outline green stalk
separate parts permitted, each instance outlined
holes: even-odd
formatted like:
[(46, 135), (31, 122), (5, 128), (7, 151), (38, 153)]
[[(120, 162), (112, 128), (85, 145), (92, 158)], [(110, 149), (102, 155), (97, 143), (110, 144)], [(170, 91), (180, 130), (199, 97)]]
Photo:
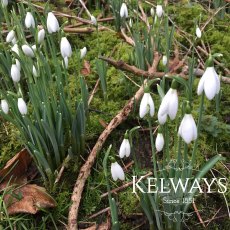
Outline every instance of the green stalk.
[(152, 152), (153, 166), (154, 174), (155, 178), (158, 178), (157, 172), (157, 168), (156, 155), (154, 141), (152, 129), (151, 118), (148, 118), (148, 122), (149, 126), (150, 134), (151, 148)]

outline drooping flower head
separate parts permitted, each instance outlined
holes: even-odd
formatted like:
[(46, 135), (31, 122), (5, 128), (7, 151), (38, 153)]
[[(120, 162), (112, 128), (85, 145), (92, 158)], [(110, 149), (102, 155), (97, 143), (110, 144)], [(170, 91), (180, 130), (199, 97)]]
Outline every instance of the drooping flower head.
[(8, 0), (1, 0), (1, 3), (3, 7), (6, 7), (8, 4)]
[(6, 114), (8, 114), (9, 110), (9, 106), (6, 100), (4, 99), (2, 99), (1, 102), (1, 107), (2, 111)]
[(125, 175), (123, 170), (121, 166), (116, 162), (115, 162), (111, 164), (111, 174), (114, 181), (117, 181), (117, 179), (123, 180), (125, 179)]
[(174, 79), (171, 85), (171, 87), (163, 98), (158, 112), (158, 120), (161, 125), (162, 125), (166, 122), (167, 118), (168, 115), (172, 121), (173, 120), (174, 120), (176, 116), (178, 109), (178, 100), (177, 87), (177, 83), (175, 79)]
[(161, 18), (163, 14), (163, 9), (162, 5), (157, 5), (156, 8), (156, 15), (159, 17), (157, 18)]
[(120, 10), (120, 17), (123, 18), (127, 18), (128, 16), (128, 9), (126, 4), (124, 3), (122, 3)]
[(87, 52), (87, 48), (85, 47), (81, 49), (80, 50), (80, 57), (81, 59), (84, 58)]
[(196, 35), (199, 39), (200, 37), (201, 39), (202, 33), (199, 27), (197, 25), (196, 30)]
[(6, 41), (8, 43), (9, 43), (13, 41), (14, 38), (15, 40), (15, 32), (16, 31), (12, 30), (7, 34)]
[(26, 115), (27, 113), (27, 106), (24, 100), (22, 99), (24, 98), (18, 98), (18, 108), (19, 112), (23, 115)]
[(33, 50), (30, 46), (25, 44), (25, 45), (22, 46), (22, 50), (25, 55), (29, 57), (34, 57), (35, 55)]
[(161, 128), (160, 129), (159, 127), (158, 132), (155, 142), (155, 146), (158, 152), (162, 151), (162, 150), (164, 146), (164, 136), (163, 136)]
[(208, 100), (212, 100), (215, 96), (215, 95), (219, 93), (220, 89), (220, 80), (218, 75), (215, 70), (214, 65), (214, 61), (212, 56), (210, 56), (207, 62), (207, 67), (199, 82), (197, 90), (197, 94), (200, 95), (201, 95), (203, 91), (208, 99)]
[(51, 12), (48, 13), (47, 22), (47, 28), (49, 33), (52, 34), (50, 33), (54, 33), (58, 31), (59, 31), (59, 23), (57, 19), (53, 13)]
[(37, 40), (38, 38), (38, 44), (40, 44), (44, 41), (45, 35), (45, 31), (46, 30), (42, 29), (38, 32)]
[(139, 113), (140, 118), (142, 118), (148, 114), (152, 117), (154, 116), (155, 108), (154, 103), (152, 97), (150, 93), (150, 90), (148, 86), (146, 88), (145, 86), (145, 91), (140, 104)]
[(126, 131), (124, 138), (120, 147), (119, 154), (120, 158), (123, 158), (124, 156), (129, 157), (131, 152), (131, 148), (129, 140), (128, 134)]
[(186, 108), (186, 112), (183, 118), (179, 127), (178, 133), (187, 144), (192, 143), (190, 142), (197, 139), (197, 127), (193, 117), (191, 113), (191, 110), (189, 105), (187, 105)]
[(72, 53), (72, 49), (70, 44), (66, 37), (62, 37), (60, 45), (60, 48), (61, 54), (63, 58), (68, 57), (68, 58), (71, 57)]
[(28, 29), (32, 27), (33, 28), (35, 28), (35, 21), (33, 16), (31, 12), (27, 12), (25, 19), (25, 25), (27, 29), (28, 27)]

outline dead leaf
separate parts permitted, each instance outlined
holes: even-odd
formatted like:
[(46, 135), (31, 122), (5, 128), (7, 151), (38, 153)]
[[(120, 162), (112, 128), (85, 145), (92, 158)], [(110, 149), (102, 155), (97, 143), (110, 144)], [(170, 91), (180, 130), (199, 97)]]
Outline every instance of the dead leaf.
[(83, 68), (81, 70), (81, 74), (85, 76), (88, 76), (91, 72), (90, 64), (89, 61), (85, 60), (84, 59)]
[(12, 190), (9, 190), (4, 196), (4, 201), (6, 205), (7, 209), (9, 215), (20, 213), (24, 213), (35, 214), (42, 208), (52, 208), (56, 206), (56, 203), (54, 199), (46, 192), (45, 188), (38, 186), (34, 184), (27, 184)]
[[(25, 149), (24, 149), (18, 153), (11, 159), (7, 162), (4, 168), (0, 170), (0, 178), (4, 179), (4, 181), (8, 183), (9, 181), (19, 183), (21, 184), (26, 182), (27, 178), (27, 174), (26, 173), (30, 164), (32, 159), (27, 150)], [(1, 183), (0, 188), (0, 189), (3, 187)]]

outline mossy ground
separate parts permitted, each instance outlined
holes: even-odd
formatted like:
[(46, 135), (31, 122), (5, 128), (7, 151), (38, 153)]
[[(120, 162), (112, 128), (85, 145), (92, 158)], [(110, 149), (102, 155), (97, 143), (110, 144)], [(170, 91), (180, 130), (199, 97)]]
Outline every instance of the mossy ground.
[[(89, 123), (87, 127), (87, 143), (90, 150), (93, 147), (98, 137), (104, 129), (99, 121), (107, 123), (118, 113), (137, 89), (124, 75), (121, 71), (109, 66), (107, 73), (107, 101), (103, 101), (103, 93), (100, 86), (94, 97), (90, 106), (90, 114)], [(205, 101), (205, 114), (203, 118), (202, 134), (199, 142), (200, 149), (197, 160), (200, 166), (206, 160), (218, 152), (227, 157), (229, 152), (230, 116), (229, 112), (230, 96), (230, 89), (228, 85), (222, 84), (222, 93), (219, 111), (216, 111), (216, 104)], [(81, 202), (80, 213), (79, 217), (81, 221), (87, 221), (90, 215), (108, 206), (107, 198), (101, 198), (101, 196), (106, 190), (106, 184), (102, 164), (104, 153), (108, 146), (113, 143), (113, 152), (117, 154), (125, 130), (140, 123), (144, 125), (145, 123), (138, 120), (138, 112), (131, 114), (127, 121), (119, 126), (109, 137), (102, 151), (98, 154), (97, 159), (90, 176), (87, 181)], [(112, 55), (113, 59), (128, 61), (133, 48), (123, 42), (117, 33), (109, 31), (103, 31), (103, 32), (81, 35), (68, 36), (71, 42), (78, 49), (86, 46), (88, 50), (86, 60), (90, 62), (91, 68), (91, 73), (86, 78), (90, 93), (95, 85), (98, 78), (95, 63), (95, 59), (98, 54), (108, 56)], [(57, 207), (49, 212), (42, 212), (36, 217), (24, 215), (20, 216), (24, 222), (26, 226), (34, 226), (34, 229), (39, 226), (40, 221), (44, 222), (44, 229), (55, 229), (55, 224), (62, 227), (62, 222), (66, 223), (72, 188), (77, 177), (78, 168), (74, 162), (69, 163), (60, 183), (53, 194), (57, 202)], [(222, 62), (226, 67), (230, 68), (230, 59), (229, 50), (225, 47), (230, 47), (230, 27), (228, 26), (229, 15), (226, 15), (224, 19), (213, 18), (207, 27), (204, 38), (204, 42), (209, 44), (213, 53), (217, 52), (224, 54)], [(202, 5), (195, 3), (191, 5), (176, 3), (168, 8), (173, 20), (178, 26), (189, 34), (194, 34), (194, 20), (198, 20), (202, 26), (208, 18), (207, 13)], [(10, 159), (14, 154), (22, 148), (19, 137), (21, 135), (9, 124), (1, 121), (0, 128), (0, 137), (1, 141), (0, 146), (0, 166), (2, 167), (6, 161)], [(115, 197), (119, 204), (119, 216), (123, 219), (133, 214), (142, 212), (136, 196), (131, 191), (131, 187), (115, 195)], [(221, 203), (222, 212), (226, 214), (226, 205), (223, 198), (219, 195), (204, 197), (198, 197), (197, 201), (199, 210), (206, 210), (201, 213), (205, 220), (214, 215)], [(78, 88), (77, 70), (79, 66), (74, 57), (75, 53), (69, 63), (70, 79), (70, 93), (80, 92), (80, 88)], [(218, 221), (210, 224), (210, 229), (230, 229), (230, 222), (225, 217), (224, 221)], [(133, 227), (133, 219), (127, 219), (127, 221), (122, 220), (122, 229), (129, 229)], [(197, 229), (202, 229), (198, 223), (195, 215), (186, 223), (189, 227), (195, 225)], [(175, 34), (176, 39), (185, 46), (189, 45), (188, 41), (181, 35)], [(215, 168), (228, 178), (228, 174), (221, 163)], [(194, 115), (197, 116), (199, 100), (197, 96), (194, 101)], [(143, 165), (151, 165), (149, 157), (142, 156)], [(153, 88), (155, 99), (155, 106), (159, 109), (159, 99), (156, 95), (156, 88)], [(141, 78), (128, 74), (136, 83), (140, 83)], [(120, 182), (115, 183), (111, 181), (113, 188), (120, 186)], [(143, 144), (148, 150), (149, 140)], [(57, 8), (64, 12), (63, 4)], [(132, 172), (128, 172), (128, 177), (131, 181)], [(96, 219), (101, 222), (106, 216)], [(149, 10), (149, 6), (146, 4), (145, 11)], [(87, 152), (82, 157), (87, 158)], [(226, 197), (229, 202), (229, 192)], [(136, 146), (140, 150), (143, 146)], [(96, 10), (95, 15), (100, 13)], [(99, 43), (99, 47), (94, 45)], [(147, 156), (151, 154), (146, 153)]]

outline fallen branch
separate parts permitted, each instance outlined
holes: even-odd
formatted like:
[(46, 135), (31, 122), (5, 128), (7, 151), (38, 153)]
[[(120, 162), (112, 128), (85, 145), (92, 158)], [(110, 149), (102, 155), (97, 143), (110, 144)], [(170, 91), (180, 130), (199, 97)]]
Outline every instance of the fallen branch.
[(101, 149), (107, 138), (112, 131), (127, 118), (130, 113), (133, 109), (134, 103), (138, 102), (142, 96), (144, 92), (144, 87), (142, 86), (138, 90), (133, 98), (131, 98), (121, 111), (114, 117), (106, 128), (102, 133), (98, 139), (94, 147), (88, 157), (88, 158), (84, 164), (81, 168), (76, 182), (74, 187), (72, 196), (71, 197), (72, 205), (70, 206), (68, 220), (68, 229), (70, 230), (74, 230), (78, 229), (77, 224), (77, 220), (79, 207), (84, 186), (87, 179), (90, 174), (92, 165), (93, 165), (96, 158), (97, 154)]

